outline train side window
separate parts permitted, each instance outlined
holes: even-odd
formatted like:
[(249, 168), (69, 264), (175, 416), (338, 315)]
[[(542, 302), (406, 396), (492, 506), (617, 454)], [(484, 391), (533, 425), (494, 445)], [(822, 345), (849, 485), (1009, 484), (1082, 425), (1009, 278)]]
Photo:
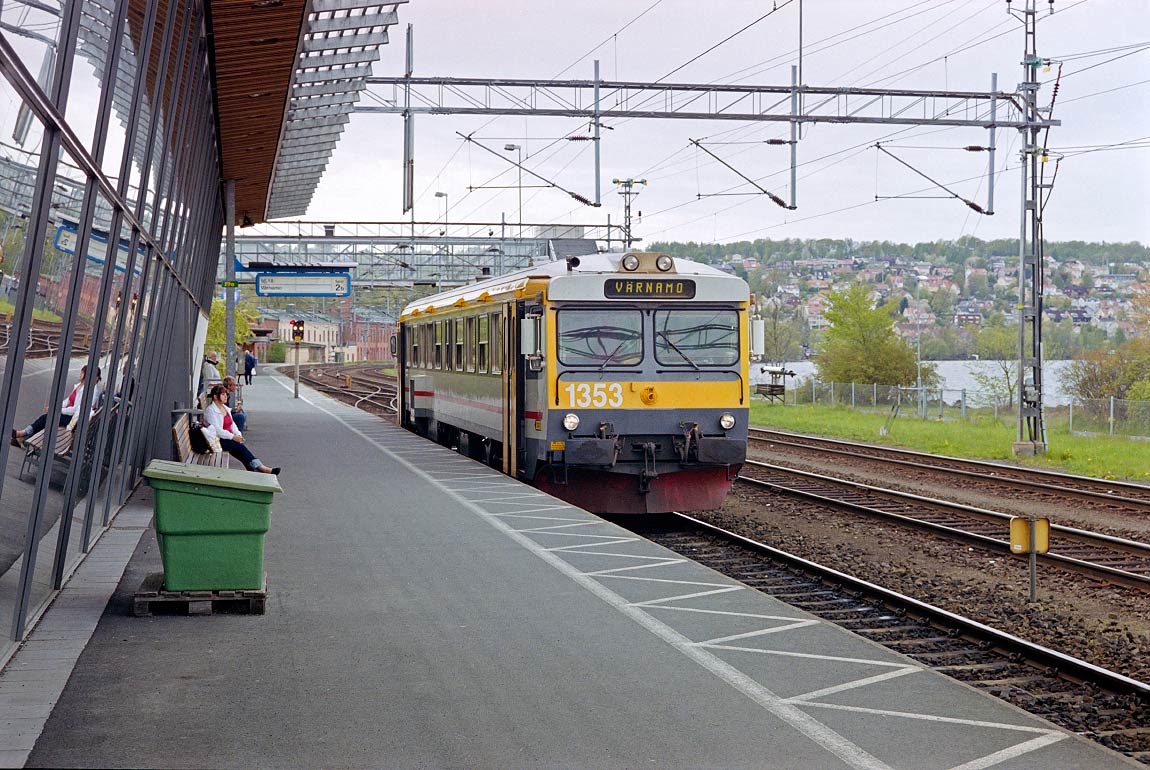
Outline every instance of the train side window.
[(425, 368), (432, 368), (434, 363), (434, 330), (432, 324), (425, 324), (422, 330), (424, 334), (424, 364)]
[(490, 335), (491, 365), (491, 372), (494, 374), (502, 374), (503, 352), (502, 313), (496, 312), (491, 315)]
[(489, 315), (482, 315), (477, 318), (477, 371), (481, 373), (487, 373), (489, 369)]
[(419, 354), (420, 350), (419, 341), (419, 335), (420, 329), (417, 327), (408, 328), (407, 345), (407, 359), (409, 366), (419, 366)]
[(438, 320), (435, 324), (435, 360), (434, 365), (436, 369), (442, 369), (444, 365), (444, 322)]
[(464, 319), (460, 318), (455, 320), (454, 325), (454, 358), (453, 362), (455, 371), (463, 371), (464, 367), (464, 342), (465, 338)]

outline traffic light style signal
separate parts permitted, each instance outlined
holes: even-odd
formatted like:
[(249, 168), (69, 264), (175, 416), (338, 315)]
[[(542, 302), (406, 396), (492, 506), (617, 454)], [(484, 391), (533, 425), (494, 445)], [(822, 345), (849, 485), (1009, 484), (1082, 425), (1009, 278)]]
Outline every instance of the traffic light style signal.
[(290, 323), (291, 327), (292, 339), (293, 342), (300, 342), (304, 341), (304, 320), (291, 320)]

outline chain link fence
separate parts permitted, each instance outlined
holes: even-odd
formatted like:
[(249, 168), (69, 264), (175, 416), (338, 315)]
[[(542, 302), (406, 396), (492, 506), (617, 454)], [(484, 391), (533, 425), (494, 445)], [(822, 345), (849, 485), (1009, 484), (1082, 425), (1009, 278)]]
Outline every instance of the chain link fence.
[(1150, 401), (1140, 401), (1112, 398), (1107, 399), (1077, 399), (1069, 406), (1069, 432), (1081, 435), (1099, 435), (1122, 436), (1132, 438), (1150, 439)]
[[(789, 405), (817, 404), (831, 406), (841, 406), (864, 411), (937, 420), (969, 419), (974, 416), (998, 420), (1011, 425), (1016, 419), (1014, 400), (1006, 394), (966, 389), (924, 388), (858, 383), (828, 383), (809, 377), (789, 386), (780, 402)], [(1048, 431), (1064, 431), (1080, 435), (1105, 435), (1150, 439), (1150, 401), (1112, 399), (1075, 399), (1068, 405), (1046, 407), (1045, 414)]]

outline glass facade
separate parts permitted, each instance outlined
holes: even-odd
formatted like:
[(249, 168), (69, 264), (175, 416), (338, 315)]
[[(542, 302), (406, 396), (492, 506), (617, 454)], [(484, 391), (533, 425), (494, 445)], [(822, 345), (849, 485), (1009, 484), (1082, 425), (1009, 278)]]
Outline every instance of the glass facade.
[(224, 221), (219, 152), (204, 4), (198, 0), (14, 0), (0, 8), (0, 412), (4, 434), (0, 452), (0, 652), (25, 636), (29, 625), (105, 529), (118, 508), (135, 487), (149, 458), (169, 455), (172, 405), (190, 403), (193, 381), (192, 344), (198, 321), (211, 299)]

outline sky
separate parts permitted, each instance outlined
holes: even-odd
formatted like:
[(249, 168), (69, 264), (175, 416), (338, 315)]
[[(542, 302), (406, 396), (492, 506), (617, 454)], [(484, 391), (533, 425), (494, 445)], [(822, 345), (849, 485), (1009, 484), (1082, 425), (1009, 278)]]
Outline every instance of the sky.
[[(649, 182), (636, 201), (636, 235), (649, 240), (735, 241), (744, 239), (841, 237), (915, 242), (975, 235), (982, 238), (1017, 237), (1019, 221), (1018, 131), (1000, 130), (995, 215), (980, 216), (955, 199), (919, 198), (876, 201), (875, 196), (946, 195), (871, 145), (899, 127), (824, 124), (807, 127), (799, 147), (798, 209), (786, 212), (761, 195), (708, 197), (710, 193), (751, 191), (739, 177), (689, 144), (690, 138), (705, 138), (709, 149), (774, 193), (789, 195), (789, 149), (761, 142), (790, 133), (788, 124), (636, 119), (613, 121), (602, 142), (603, 208), (584, 207), (556, 189), (523, 190), (525, 222), (600, 223), (622, 219), (622, 203), (611, 178), (645, 178)], [(603, 79), (656, 80), (779, 5), (779, 10), (676, 73), (667, 82), (737, 82), (770, 85), (788, 84), (798, 45), (798, 0), (711, 0), (587, 0), (575, 5), (547, 0), (493, 0), (476, 6), (452, 0), (414, 0), (398, 7), (400, 20), (374, 69), (376, 75), (402, 75), (405, 24), (415, 25), (415, 75), (505, 78), (591, 78), (593, 58), (600, 59)], [(1044, 218), (1048, 240), (1150, 241), (1150, 3), (1143, 0), (1055, 0), (1053, 16), (1042, 1), (1038, 55), (1065, 58), (1049, 147), (1067, 149)], [(804, 80), (807, 85), (970, 90), (989, 91), (991, 72), (998, 72), (1000, 89), (1011, 92), (1022, 78), (1023, 29), (1000, 0), (803, 0)], [(576, 119), (426, 115), (416, 118), (416, 218), (443, 221), (457, 223), (517, 219), (517, 173), (514, 167), (459, 139), (457, 131), (497, 149), (510, 142), (525, 146), (525, 167), (590, 198), (595, 194), (592, 143), (552, 140), (588, 129), (586, 120)], [(401, 203), (402, 119), (396, 115), (355, 114), (303, 219), (354, 221), (405, 221)], [(959, 151), (966, 144), (987, 144), (986, 130), (925, 128), (905, 132), (887, 145), (891, 152), (966, 198), (986, 204), (986, 155)], [(1040, 103), (1048, 104), (1058, 63), (1041, 78)], [(1135, 148), (1080, 151), (1140, 139)], [(1146, 47), (1102, 52), (1141, 43)], [(494, 184), (506, 189), (471, 189)]]

